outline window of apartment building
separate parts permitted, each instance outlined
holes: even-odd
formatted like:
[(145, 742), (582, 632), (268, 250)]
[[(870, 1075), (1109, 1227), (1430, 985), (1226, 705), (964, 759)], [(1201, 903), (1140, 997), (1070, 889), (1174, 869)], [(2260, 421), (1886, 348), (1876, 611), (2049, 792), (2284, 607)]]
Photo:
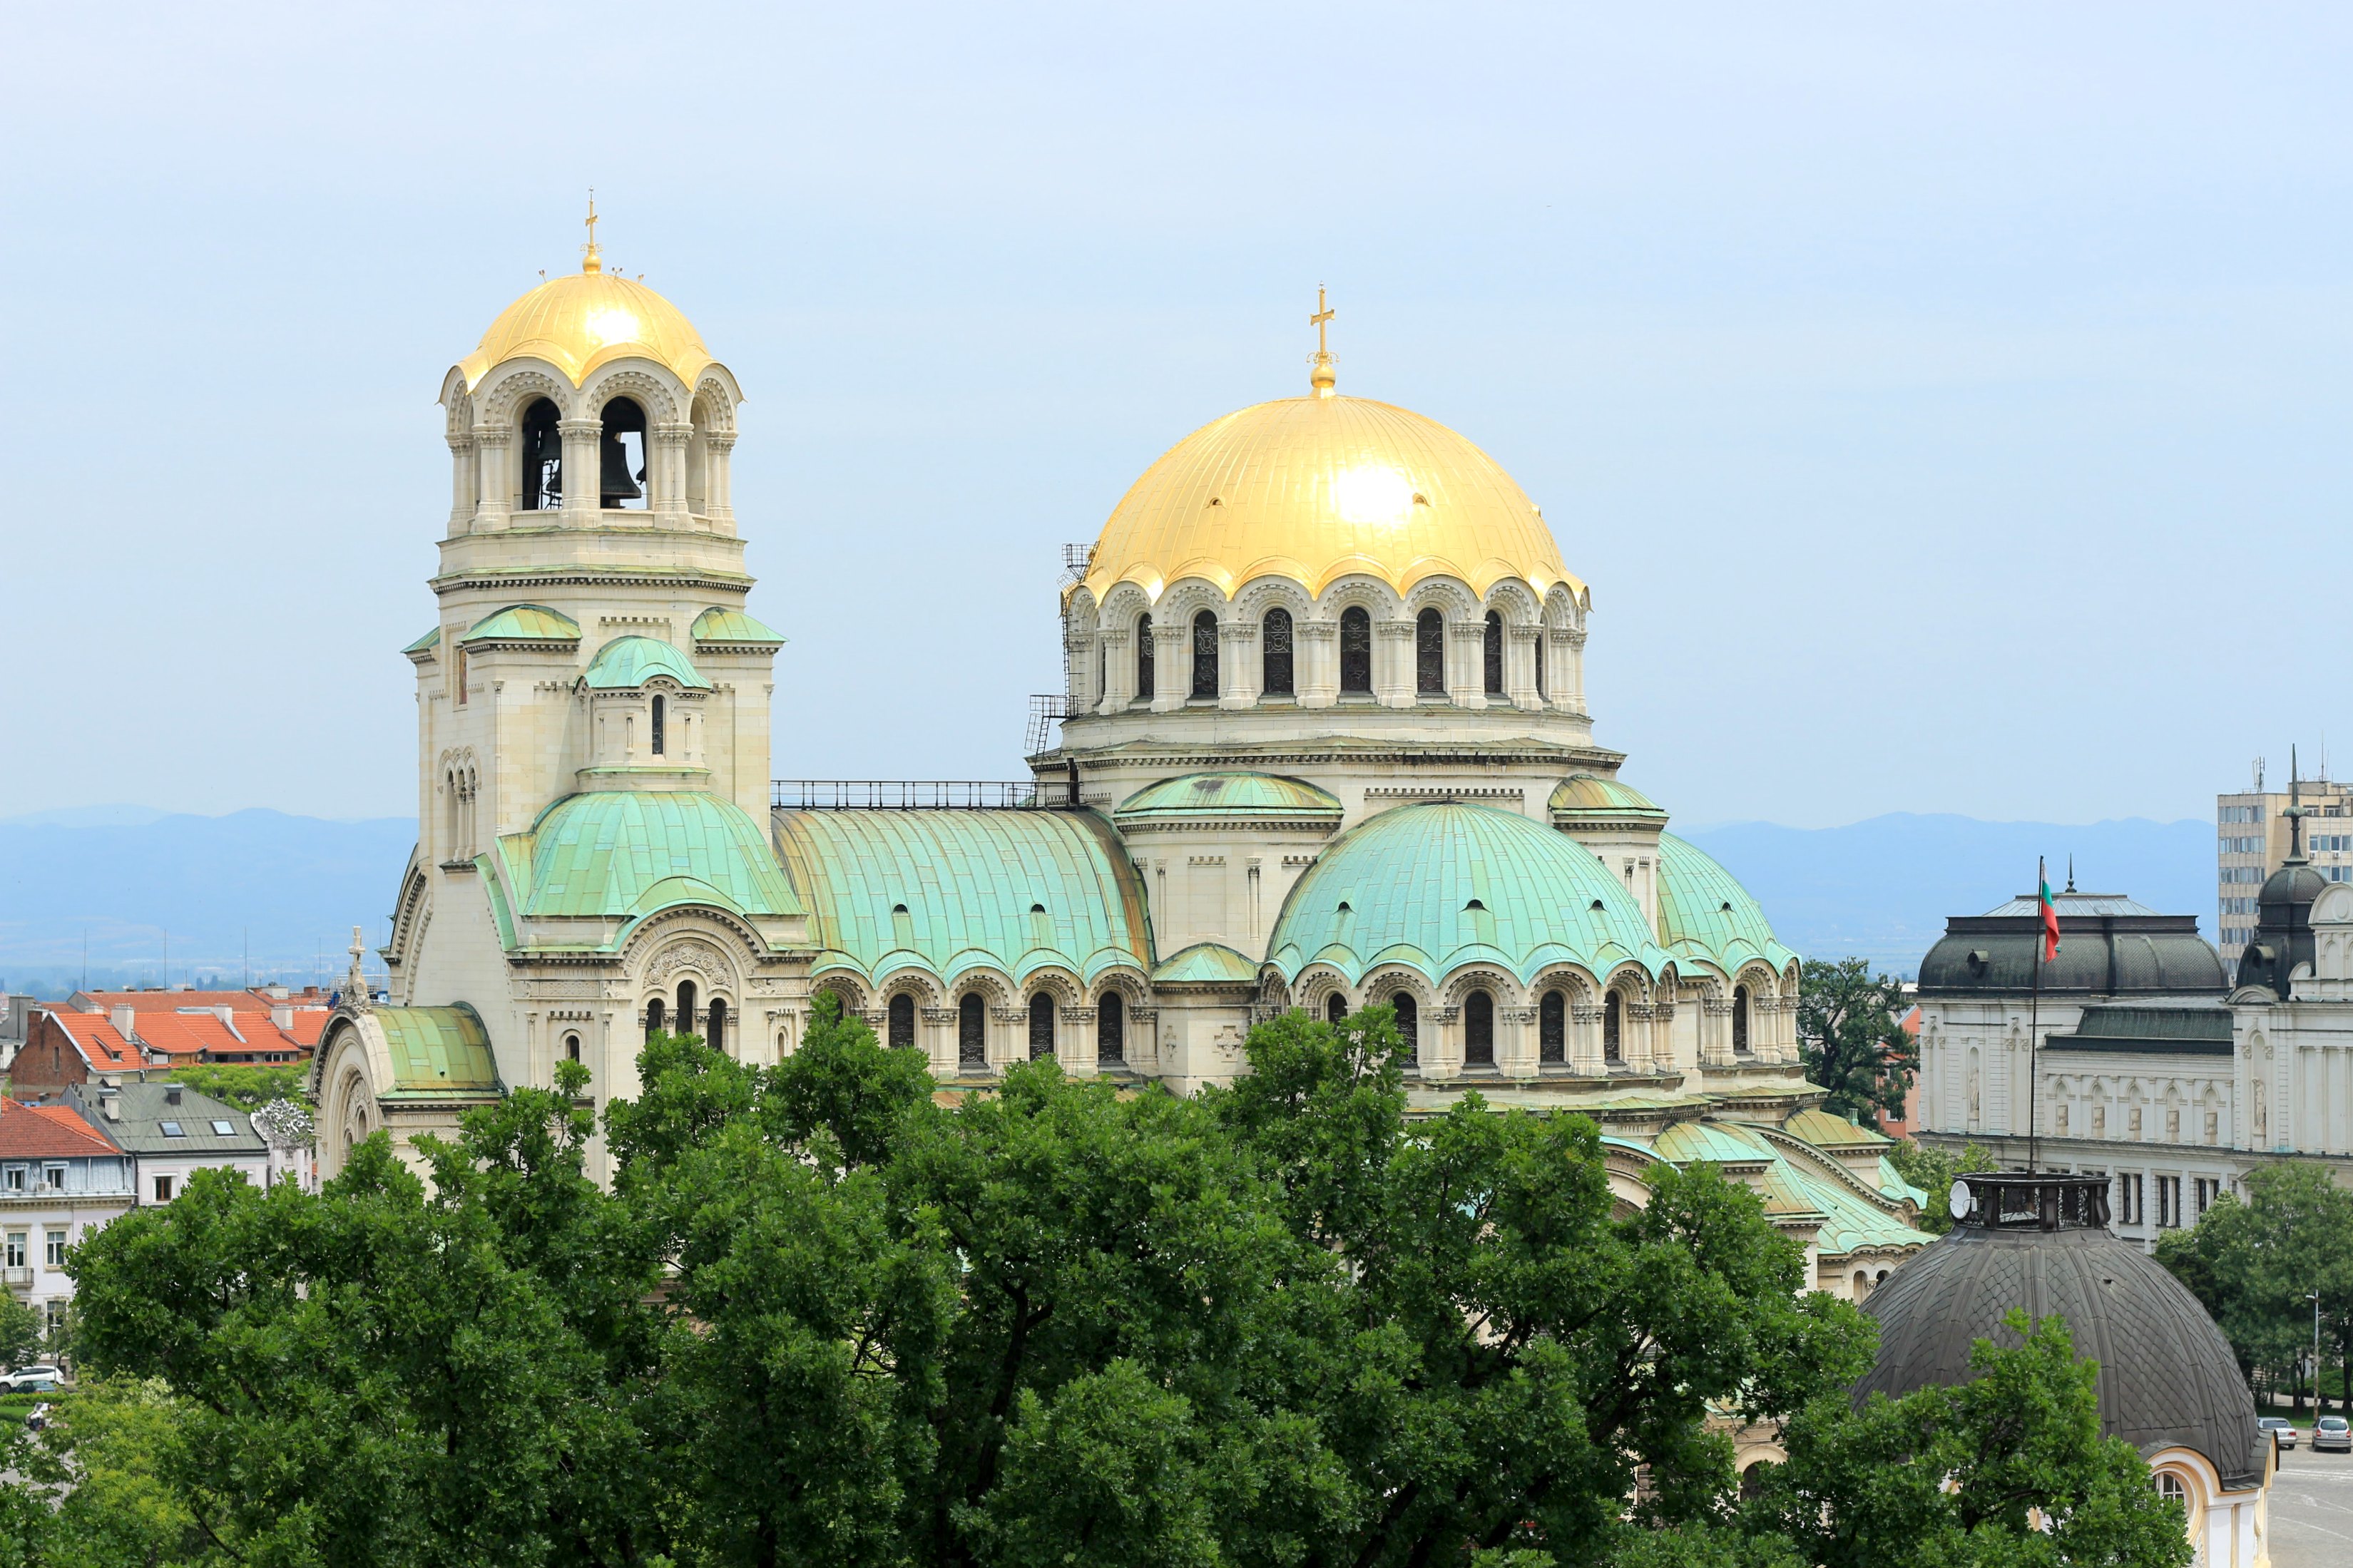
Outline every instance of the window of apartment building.
[(186, 1136), (181, 1123), (175, 1121), (164, 1121), (158, 1123), (163, 1135), (168, 1138), (178, 1138)]
[(66, 1186), (66, 1166), (60, 1163), (44, 1165), (41, 1174), (41, 1186), (45, 1191), (62, 1192)]
[(64, 1331), (68, 1302), (63, 1300), (53, 1300), (45, 1304), (44, 1312), (47, 1331), (53, 1341)]
[(22, 1164), (11, 1164), (0, 1170), (0, 1190), (21, 1194), (26, 1190), (27, 1168)]
[(28, 1231), (14, 1230), (5, 1233), (5, 1248), (0, 1250), (0, 1259), (5, 1259), (5, 1267), (11, 1268), (27, 1268)]
[(45, 1257), (47, 1267), (52, 1269), (61, 1269), (65, 1267), (68, 1240), (68, 1232), (64, 1228), (53, 1228), (47, 1229)]
[(2122, 1173), (2116, 1180), (2117, 1198), (2116, 1207), (2119, 1223), (2137, 1226), (2144, 1222), (2144, 1179), (2139, 1173)]
[(2220, 1184), (2218, 1180), (2208, 1178), (2198, 1178), (2193, 1180), (2193, 1196), (2195, 1206), (2191, 1216), (2193, 1221), (2200, 1218), (2209, 1210), (2219, 1194)]
[(158, 1175), (153, 1178), (153, 1190), (155, 1201), (160, 1204), (168, 1203), (173, 1199), (174, 1188), (174, 1178), (170, 1175)]
[(209, 1122), (214, 1134), (219, 1136), (234, 1136), (235, 1130), (233, 1124), (227, 1121), (215, 1119)]
[(2179, 1228), (2185, 1223), (2181, 1205), (2180, 1177), (2161, 1174), (2156, 1178), (2158, 1193), (2158, 1212), (2157, 1224), (2159, 1228)]

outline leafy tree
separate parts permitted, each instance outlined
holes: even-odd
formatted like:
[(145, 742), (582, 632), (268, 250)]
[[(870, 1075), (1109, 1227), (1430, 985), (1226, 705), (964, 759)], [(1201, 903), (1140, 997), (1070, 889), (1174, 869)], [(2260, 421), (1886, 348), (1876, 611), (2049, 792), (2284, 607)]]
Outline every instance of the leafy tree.
[[(2284, 1162), (2258, 1168), (2243, 1179), (2244, 1201), (2225, 1193), (2191, 1228), (2162, 1235), (2155, 1256), (2199, 1297), (2232, 1342), (2244, 1371), (2298, 1368), (2311, 1351), (2316, 1290), (2322, 1336), (2342, 1363), (2353, 1358), (2353, 1194), (2337, 1186), (2327, 1167), (2316, 1162)], [(2343, 1367), (2345, 1407), (2353, 1408), (2353, 1367)]]
[(27, 1363), (43, 1345), (46, 1326), (41, 1313), (9, 1292), (0, 1291), (0, 1368), (13, 1369)]
[(307, 1068), (302, 1064), (218, 1064), (191, 1063), (173, 1068), (167, 1078), (249, 1113), (274, 1100), (285, 1099), (307, 1105)]
[(1918, 1228), (1935, 1235), (1946, 1234), (1953, 1224), (1948, 1200), (1952, 1184), (1963, 1173), (1996, 1171), (2000, 1164), (1983, 1146), (1968, 1142), (1959, 1154), (1899, 1139), (1887, 1155), (1905, 1182), (1926, 1194), (1929, 1202), (1915, 1222)]
[(1918, 1063), (1916, 1043), (1901, 1026), (1900, 1018), (1908, 1010), (1900, 982), (1883, 974), (1874, 977), (1865, 959), (1851, 958), (1838, 961), (1804, 960), (1801, 967), (1798, 1027), (1800, 1054), (1809, 1079), (1829, 1090), (1823, 1109), (1875, 1128), (1882, 1111), (1900, 1111)]

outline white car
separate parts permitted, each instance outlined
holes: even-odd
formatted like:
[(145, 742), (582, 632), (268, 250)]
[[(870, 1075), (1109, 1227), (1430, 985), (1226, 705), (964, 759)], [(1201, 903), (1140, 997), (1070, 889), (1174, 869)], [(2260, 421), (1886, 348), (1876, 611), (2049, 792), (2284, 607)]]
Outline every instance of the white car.
[(2286, 1418), (2275, 1416), (2258, 1417), (2258, 1426), (2273, 1437), (2276, 1447), (2282, 1449), (2294, 1449), (2298, 1446), (2299, 1433)]

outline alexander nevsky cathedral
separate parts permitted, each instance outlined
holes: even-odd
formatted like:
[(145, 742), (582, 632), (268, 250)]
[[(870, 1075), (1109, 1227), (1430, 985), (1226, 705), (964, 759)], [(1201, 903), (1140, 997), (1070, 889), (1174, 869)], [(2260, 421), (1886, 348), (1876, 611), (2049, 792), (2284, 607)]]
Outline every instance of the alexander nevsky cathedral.
[(1756, 1189), (1826, 1290), (1860, 1297), (1928, 1238), (1879, 1135), (1822, 1112), (1795, 1048), (1797, 963), (1746, 890), (1619, 774), (1624, 756), (1596, 742), (1582, 668), (1594, 603), (1528, 495), (1475, 444), (1420, 414), (1337, 391), (1322, 308), (1306, 392), (1229, 413), (1180, 439), (1120, 497), (1058, 595), (1069, 715), (1028, 762), (1035, 784), (997, 796), (773, 787), (769, 712), (780, 634), (755, 617), (729, 477), (744, 391), (667, 299), (602, 267), (592, 243), (584, 266), (512, 303), (442, 382), (453, 486), (428, 627), (403, 651), (417, 671), (419, 839), (393, 901), (387, 1003), (348, 986), (315, 1063), (326, 1171), (380, 1128), (398, 1145), (576, 1058), (599, 1102), (637, 1093), (636, 1058), (649, 1031), (691, 1030), (747, 1062), (792, 1053), (818, 993), (832, 991), (891, 1045), (923, 1051), (945, 1092), (984, 1090), (1015, 1062), (1051, 1057), (1069, 1073), (1187, 1092), (1242, 1073), (1250, 1026), (1293, 1008), (1324, 1018), (1386, 1003), (1411, 1047), (1411, 1102), (1431, 1110), (1474, 1088), (1494, 1105), (1578, 1109), (1600, 1123), (1623, 1201), (1643, 1202), (1645, 1166), (1708, 1159)]

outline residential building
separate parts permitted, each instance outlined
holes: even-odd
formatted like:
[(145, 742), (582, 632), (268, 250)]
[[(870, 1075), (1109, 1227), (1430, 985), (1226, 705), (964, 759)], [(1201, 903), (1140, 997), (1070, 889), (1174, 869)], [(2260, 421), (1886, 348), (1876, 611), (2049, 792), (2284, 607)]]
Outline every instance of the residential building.
[(2304, 843), (2308, 860), (2319, 875), (2330, 881), (2353, 880), (2353, 785), (2327, 780), (2292, 780), (2288, 790), (2266, 793), (2261, 759), (2257, 760), (2251, 790), (2217, 795), (2218, 943), (2223, 964), (2234, 971), (2255, 924), (2259, 889), (2286, 861), (2291, 837), (2286, 808), (2300, 797), (2306, 816)]
[(54, 1326), (75, 1289), (65, 1269), (67, 1249), (129, 1209), (134, 1202), (132, 1158), (69, 1104), (26, 1104), (15, 1099), (0, 1098), (0, 1279), (15, 1296), (43, 1311)]
[(223, 1167), (238, 1172), (257, 1188), (270, 1184), (270, 1148), (242, 1110), (174, 1082), (106, 1077), (69, 1087), (62, 1101), (96, 1127), (134, 1162), (133, 1188), (140, 1206), (174, 1202), (193, 1171)]
[(136, 1072), (147, 1068), (185, 1064), (263, 1065), (305, 1063), (314, 1051), (328, 1016), (329, 1000), (313, 987), (298, 995), (280, 986), (246, 991), (197, 992), (193, 990), (77, 991), (65, 1003), (35, 1008), (26, 1047), (10, 1065), (10, 1083), (16, 1090), (46, 1092), (85, 1081), (93, 1074)]
[(0, 1068), (5, 1068), (26, 1041), (30, 1026), (31, 1015), (37, 1003), (34, 996), (23, 994), (0, 993)]

